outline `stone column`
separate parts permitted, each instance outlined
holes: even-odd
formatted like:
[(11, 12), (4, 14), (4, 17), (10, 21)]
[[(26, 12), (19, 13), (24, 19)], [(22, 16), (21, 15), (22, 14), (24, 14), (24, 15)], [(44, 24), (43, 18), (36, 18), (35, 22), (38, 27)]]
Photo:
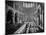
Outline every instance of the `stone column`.
[(15, 10), (15, 2), (13, 2), (13, 7)]

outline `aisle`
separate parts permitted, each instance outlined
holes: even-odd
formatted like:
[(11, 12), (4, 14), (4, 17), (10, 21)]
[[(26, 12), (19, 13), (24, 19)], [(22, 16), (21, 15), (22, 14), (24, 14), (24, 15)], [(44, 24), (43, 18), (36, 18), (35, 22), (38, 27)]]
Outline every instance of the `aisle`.
[(23, 32), (25, 28), (27, 23), (26, 23), (20, 27), (15, 33), (19, 33)]

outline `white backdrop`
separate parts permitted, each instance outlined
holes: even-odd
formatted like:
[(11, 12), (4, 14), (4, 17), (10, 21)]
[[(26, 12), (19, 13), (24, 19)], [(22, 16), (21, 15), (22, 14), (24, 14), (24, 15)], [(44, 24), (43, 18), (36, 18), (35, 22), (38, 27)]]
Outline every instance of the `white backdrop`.
[[(0, 0), (0, 35), (5, 35), (5, 0)], [(26, 34), (26, 35), (46, 35), (46, 0), (19, 0), (19, 1), (30, 1), (30, 2), (43, 2), (45, 7), (44, 7), (44, 12), (45, 14), (44, 14), (44, 29), (45, 29), (45, 32), (44, 33), (31, 33), (31, 34)], [(25, 35), (25, 34), (14, 34), (14, 35)], [(18, 1), (18, 0), (13, 0), (13, 1)], [(12, 0), (11, 1), (12, 1)]]

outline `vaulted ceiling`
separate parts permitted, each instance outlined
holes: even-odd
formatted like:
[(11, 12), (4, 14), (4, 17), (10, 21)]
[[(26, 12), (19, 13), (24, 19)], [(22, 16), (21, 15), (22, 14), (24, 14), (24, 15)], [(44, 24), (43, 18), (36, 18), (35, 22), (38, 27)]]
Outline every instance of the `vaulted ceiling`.
[(29, 7), (31, 8), (22, 7), (24, 6), (20, 3), (15, 4), (18, 6), (16, 6), (19, 11), (24, 13), (26, 13), (24, 14), (29, 16), (33, 15), (33, 14), (36, 10), (36, 4), (34, 4), (34, 7)]

